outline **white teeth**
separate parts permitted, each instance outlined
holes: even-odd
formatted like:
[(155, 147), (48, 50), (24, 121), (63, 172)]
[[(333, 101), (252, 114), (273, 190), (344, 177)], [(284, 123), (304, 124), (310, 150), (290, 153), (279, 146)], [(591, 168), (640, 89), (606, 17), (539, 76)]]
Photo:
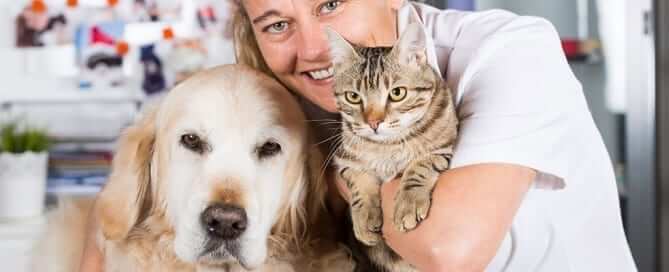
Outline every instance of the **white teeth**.
[(317, 70), (308, 72), (308, 73), (313, 79), (320, 80), (328, 78), (332, 76), (334, 71), (333, 67), (330, 67), (326, 69)]

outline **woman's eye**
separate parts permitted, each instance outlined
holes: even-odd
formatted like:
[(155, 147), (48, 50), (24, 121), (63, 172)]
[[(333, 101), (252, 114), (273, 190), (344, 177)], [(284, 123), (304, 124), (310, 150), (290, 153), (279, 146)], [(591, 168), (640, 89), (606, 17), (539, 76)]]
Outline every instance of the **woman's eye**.
[(337, 9), (341, 3), (342, 2), (337, 0), (335, 1), (329, 1), (321, 5), (319, 11), (319, 15), (325, 15), (330, 13)]
[(272, 33), (280, 33), (284, 32), (287, 28), (288, 27), (288, 23), (284, 21), (280, 22), (274, 23), (265, 28), (266, 31)]

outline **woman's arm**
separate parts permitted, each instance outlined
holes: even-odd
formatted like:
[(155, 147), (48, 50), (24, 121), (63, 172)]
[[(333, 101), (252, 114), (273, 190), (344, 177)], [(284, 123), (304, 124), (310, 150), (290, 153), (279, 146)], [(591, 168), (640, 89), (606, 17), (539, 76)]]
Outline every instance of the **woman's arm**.
[(87, 230), (84, 247), (79, 269), (80, 272), (100, 272), (104, 271), (103, 267), (104, 263), (104, 258), (102, 253), (97, 244), (96, 238), (96, 234), (98, 227), (95, 213), (95, 209), (91, 209), (91, 211), (88, 217)]
[[(535, 171), (525, 167), (507, 164), (477, 164), (448, 170), (442, 174), (433, 191), (431, 208), (428, 217), (415, 229), (406, 233), (401, 233), (395, 229), (391, 217), (384, 217), (383, 231), (386, 243), (407, 261), (423, 271), (483, 271), (491, 261), (510, 226), (514, 216), (531, 184), (535, 175)], [(394, 198), (399, 184), (397, 180), (383, 184), (381, 196), (384, 214), (393, 214)], [(346, 201), (350, 200), (349, 191), (342, 180), (335, 183)]]
[[(535, 176), (535, 171), (529, 168), (507, 164), (480, 164), (448, 170), (442, 174), (434, 189), (432, 203), (427, 219), (411, 232), (401, 233), (394, 228), (392, 218), (384, 216), (383, 233), (387, 244), (406, 260), (414, 265), (421, 271), (483, 271), (494, 257), (519, 207)], [(382, 203), (384, 214), (393, 214), (394, 198), (399, 183), (395, 180), (382, 186)]]

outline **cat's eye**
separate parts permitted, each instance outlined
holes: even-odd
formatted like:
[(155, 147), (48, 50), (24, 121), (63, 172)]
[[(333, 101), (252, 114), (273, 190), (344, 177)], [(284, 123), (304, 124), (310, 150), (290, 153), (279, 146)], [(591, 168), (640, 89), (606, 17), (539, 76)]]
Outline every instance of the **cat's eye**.
[(345, 98), (349, 103), (354, 104), (359, 104), (362, 102), (362, 98), (357, 93), (353, 92), (346, 92), (345, 94)]
[(406, 88), (402, 87), (398, 87), (392, 89), (389, 94), (389, 99), (393, 102), (398, 102), (402, 100), (406, 97), (407, 93), (407, 92)]

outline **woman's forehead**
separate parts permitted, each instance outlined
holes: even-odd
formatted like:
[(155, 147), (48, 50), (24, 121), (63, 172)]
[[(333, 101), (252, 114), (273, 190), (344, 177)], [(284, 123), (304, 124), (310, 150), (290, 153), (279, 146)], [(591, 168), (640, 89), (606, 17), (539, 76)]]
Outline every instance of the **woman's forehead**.
[(242, 0), (243, 5), (248, 14), (252, 16), (260, 16), (264, 14), (271, 13), (279, 13), (274, 15), (283, 16), (287, 16), (294, 12), (296, 8), (308, 7), (315, 4), (321, 0)]
[[(280, 17), (291, 17), (297, 12), (301, 13), (304, 12), (316, 12), (315, 8), (332, 0), (237, 0), (241, 2), (246, 11), (252, 18), (267, 14), (276, 15)], [(390, 5), (399, 7), (404, 1), (402, 0), (358, 0), (357, 5), (361, 5), (373, 9), (374, 7)]]

